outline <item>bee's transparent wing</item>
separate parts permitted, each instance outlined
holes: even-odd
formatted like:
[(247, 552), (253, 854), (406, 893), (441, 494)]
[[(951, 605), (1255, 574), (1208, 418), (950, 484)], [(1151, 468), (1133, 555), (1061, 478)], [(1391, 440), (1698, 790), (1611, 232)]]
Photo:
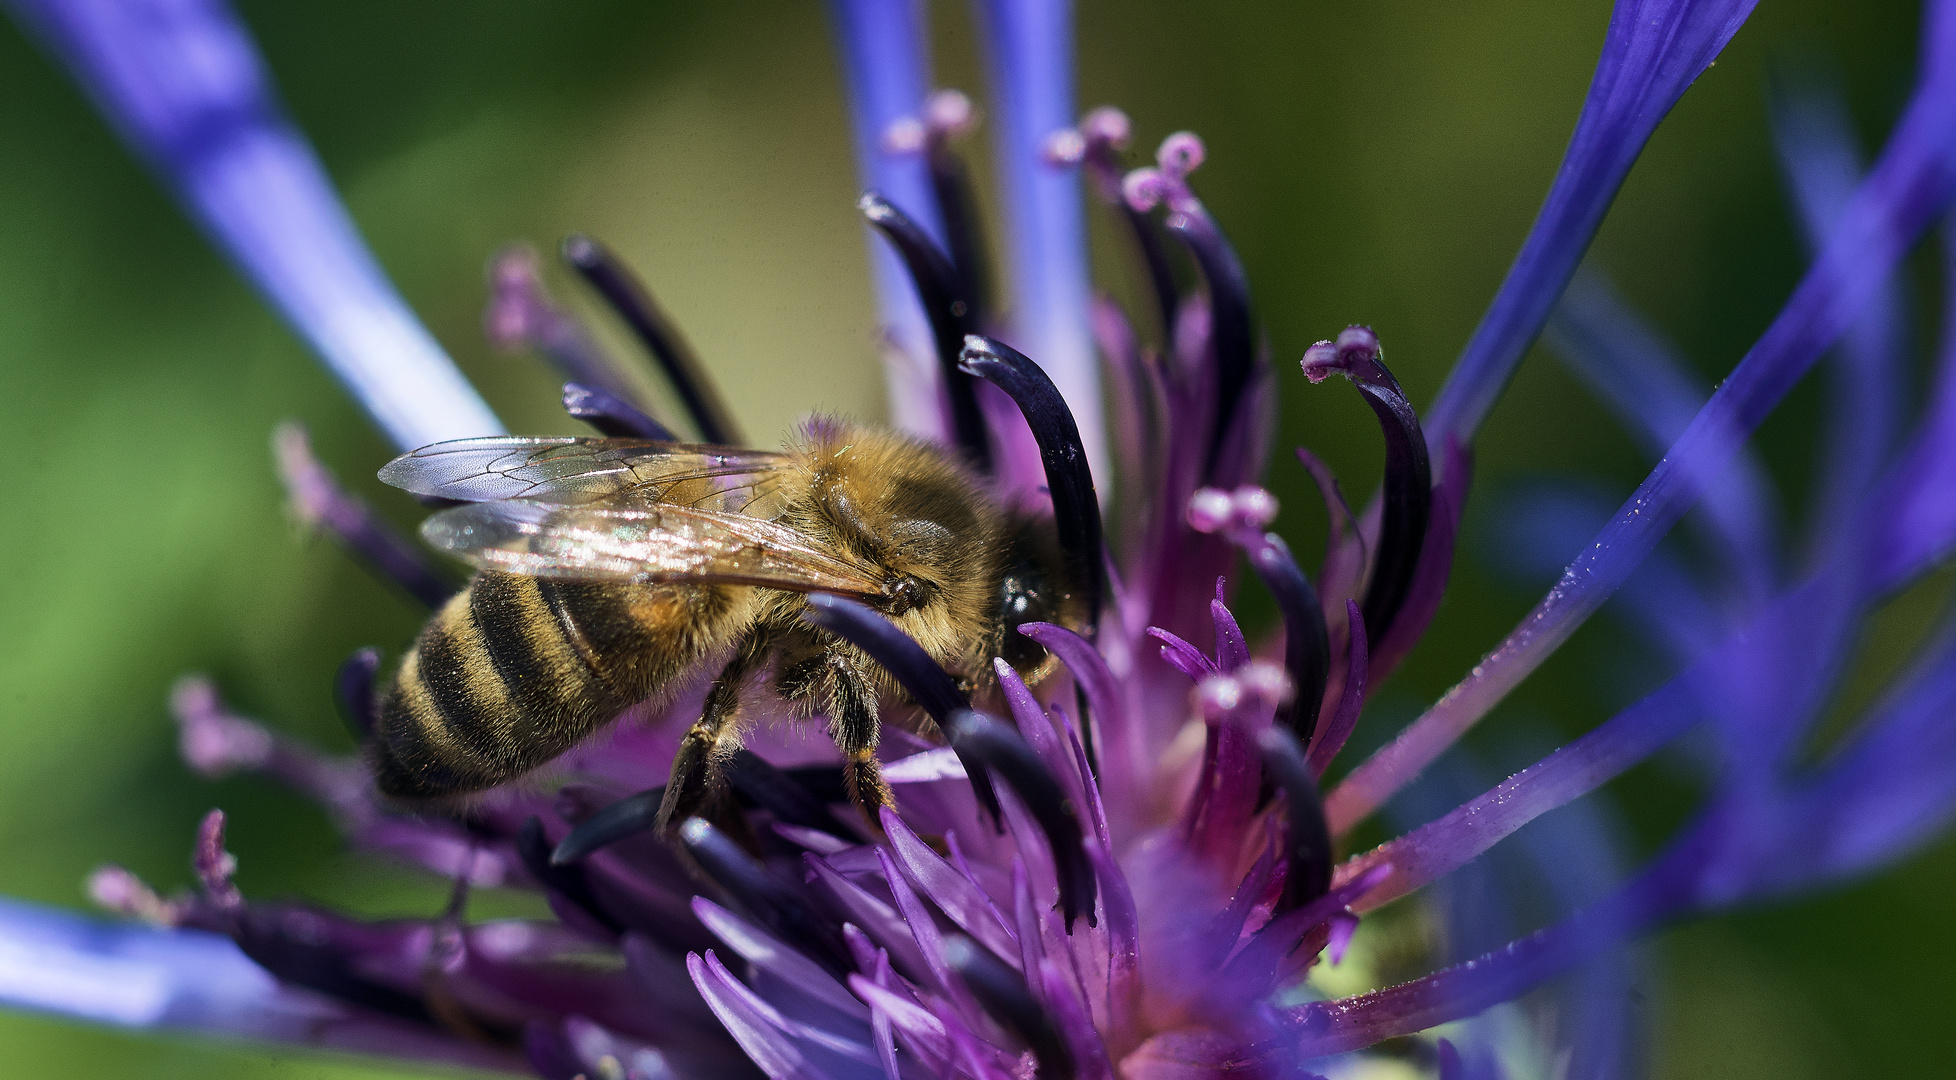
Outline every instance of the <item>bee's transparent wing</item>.
[(606, 499), (631, 489), (646, 489), (648, 499), (764, 518), (777, 517), (780, 474), (793, 467), (791, 458), (781, 452), (629, 439), (498, 437), (450, 441), (421, 448), (390, 461), (378, 474), (384, 482), (419, 495), (466, 502), (517, 500), (548, 504), (579, 505)]
[(515, 500), (469, 504), (440, 511), (423, 524), (422, 535), (433, 545), (482, 567), (531, 576), (646, 582), (698, 581), (762, 586), (800, 592), (823, 591), (874, 599), (885, 594), (881, 572), (809, 543), (799, 532), (775, 522), (743, 514), (649, 500), (636, 490), (598, 504), (568, 505)]

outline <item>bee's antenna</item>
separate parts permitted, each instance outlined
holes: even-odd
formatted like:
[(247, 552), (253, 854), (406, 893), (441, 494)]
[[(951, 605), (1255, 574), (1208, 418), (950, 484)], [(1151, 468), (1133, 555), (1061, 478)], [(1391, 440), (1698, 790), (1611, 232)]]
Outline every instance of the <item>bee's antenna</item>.
[(601, 295), (659, 363), (705, 442), (726, 445), (741, 445), (744, 441), (733, 418), (691, 349), (639, 279), (617, 256), (595, 240), (574, 234), (563, 241), (563, 258)]
[(960, 367), (960, 350), (975, 325), (974, 313), (956, 268), (919, 226), (876, 191), (865, 193), (858, 202), (858, 210), (893, 246), (908, 270), (930, 324), (949, 403), (957, 445), (981, 471), (990, 472), (991, 463), (987, 429), (975, 395), (971, 375)]

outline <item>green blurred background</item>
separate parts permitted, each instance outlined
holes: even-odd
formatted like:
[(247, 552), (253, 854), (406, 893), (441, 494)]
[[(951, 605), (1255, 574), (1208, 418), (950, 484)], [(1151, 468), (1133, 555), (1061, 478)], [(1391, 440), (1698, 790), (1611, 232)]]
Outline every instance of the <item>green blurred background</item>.
[[(115, 860), (167, 889), (184, 885), (194, 823), (212, 805), (227, 808), (247, 892), (315, 897), (368, 913), (427, 913), (444, 888), (343, 853), (314, 808), (254, 778), (203, 783), (179, 766), (164, 695), (180, 672), (209, 671), (241, 710), (324, 746), (347, 746), (328, 693), (334, 665), (358, 645), (404, 645), (420, 615), (323, 542), (306, 542), (285, 519), (266, 444), (275, 421), (303, 418), (326, 462), (405, 524), (417, 508), (369, 478), (390, 451), (297, 341), (207, 246), (60, 74), (9, 23), (0, 23), (0, 558), (12, 571), (0, 589), (0, 892), (75, 907), (88, 869)], [(406, 298), (515, 431), (573, 432), (541, 364), (492, 352), (479, 333), (485, 259), (513, 238), (547, 248), (573, 228), (605, 238), (637, 265), (723, 381), (749, 431), (764, 440), (814, 408), (876, 419), (884, 412), (853, 167), (823, 9), (811, 0), (724, 4), (256, 0), (240, 4), (290, 105)], [(1079, 8), (1081, 103), (1126, 106), (1146, 146), (1173, 129), (1199, 130), (1211, 152), (1197, 185), (1239, 246), (1280, 367), (1284, 446), (1308, 441), (1362, 494), (1379, 473), (1377, 430), (1354, 394), (1307, 389), (1290, 365), (1307, 344), (1354, 320), (1374, 324), (1415, 401), (1429, 402), (1524, 236), (1570, 133), (1608, 19), (1608, 2), (1091, 3)], [(1776, 311), (1803, 265), (1768, 145), (1763, 102), (1771, 62), (1831, 65), (1870, 143), (1901, 109), (1914, 61), (1916, 5), (1769, 1), (1662, 128), (1633, 174), (1590, 257), (1676, 340), (1710, 381), (1725, 372)], [(1956, 1059), (1956, 939), (1946, 921), (1956, 846), (1946, 841), (1875, 881), (1803, 902), (1674, 929), (1647, 946), (1659, 1076), (1876, 1077)], [(1646, 468), (1631, 443), (1540, 349), (1529, 360), (1481, 438), (1471, 538), (1505, 483), (1540, 474), (1585, 477), (1621, 497)], [(0, 1059), (9, 1075), (370, 1077), (388, 1074), (367, 1063), (178, 1038), (142, 1037), (0, 1014)], [(1629, 638), (1600, 618), (1478, 732), (1469, 748), (1486, 769), (1511, 769), (1514, 736), (1564, 738), (1629, 702), (1663, 673)], [(1372, 709), (1360, 739), (1374, 741), (1461, 675), (1540, 594), (1490, 575), (1470, 545), (1431, 637)], [(1693, 805), (1686, 772), (1659, 761), (1606, 792), (1638, 855), (1650, 852)], [(1768, 424), (1759, 443), (1796, 514), (1808, 479), (1820, 395), (1808, 385)], [(961, 4), (932, 3), (941, 84), (982, 91), (969, 17)], [(1940, 600), (1933, 584), (1890, 605), (1865, 650), (1884, 671)], [(1284, 453), (1271, 470), (1289, 534), (1313, 558), (1323, 524)], [(1928, 341), (1938, 274), (1922, 259), (1913, 281)]]

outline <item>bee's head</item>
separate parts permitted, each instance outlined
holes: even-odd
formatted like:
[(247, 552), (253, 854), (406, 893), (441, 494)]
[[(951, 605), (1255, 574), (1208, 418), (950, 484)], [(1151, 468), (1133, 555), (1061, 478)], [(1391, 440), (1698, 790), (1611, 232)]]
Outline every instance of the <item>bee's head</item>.
[(892, 433), (830, 424), (810, 427), (811, 510), (817, 519), (805, 528), (825, 534), (856, 557), (879, 567), (891, 584), (878, 605), (936, 658), (950, 666), (965, 667), (984, 651), (995, 601), (990, 584), (999, 560), (1001, 514), (977, 482), (938, 447)]

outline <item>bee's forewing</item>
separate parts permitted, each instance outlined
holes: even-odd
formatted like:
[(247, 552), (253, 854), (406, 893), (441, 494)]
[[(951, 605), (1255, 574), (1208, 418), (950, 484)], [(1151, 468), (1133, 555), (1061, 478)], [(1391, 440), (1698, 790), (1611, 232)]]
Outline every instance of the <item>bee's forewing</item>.
[(638, 487), (657, 488), (656, 497), (684, 494), (690, 499), (703, 499), (759, 484), (767, 475), (788, 467), (791, 459), (779, 452), (624, 439), (497, 437), (444, 442), (421, 448), (390, 461), (378, 474), (384, 482), (419, 495), (468, 502), (519, 500), (556, 504), (586, 504)]
[(566, 505), (517, 500), (472, 504), (441, 511), (423, 524), (423, 536), (433, 545), (483, 567), (528, 575), (598, 580), (691, 581), (754, 585), (794, 591), (825, 591), (860, 596), (880, 596), (885, 585), (878, 570), (810, 542), (797, 531), (769, 520), (707, 508), (633, 498), (596, 504)]

